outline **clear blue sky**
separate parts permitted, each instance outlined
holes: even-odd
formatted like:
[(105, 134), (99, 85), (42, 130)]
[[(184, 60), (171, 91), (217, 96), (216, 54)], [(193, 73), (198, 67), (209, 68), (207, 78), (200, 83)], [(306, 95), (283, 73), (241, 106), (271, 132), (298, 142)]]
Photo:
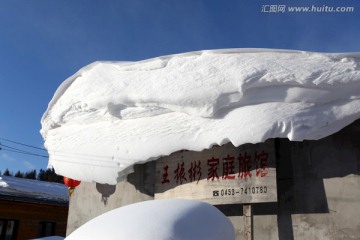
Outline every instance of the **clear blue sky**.
[[(41, 127), (40, 120), (57, 87), (68, 77), (84, 66), (94, 61), (103, 60), (120, 61), (139, 60), (164, 55), (197, 50), (229, 48), (268, 48), (291, 49), (324, 52), (360, 52), (360, 0), (240, 0), (53, 0), (1, 0), (0, 6), (0, 139), (1, 144), (45, 155), (47, 153), (2, 140), (7, 139), (38, 147), (43, 147), (43, 140), (39, 132)], [(8, 168), (14, 172), (18, 170), (25, 171), (47, 167), (47, 159), (14, 153), (0, 149), (0, 172)], [(296, 13), (287, 11), (289, 6), (308, 7), (313, 5), (319, 7), (354, 7), (354, 12), (342, 13)], [(286, 5), (286, 12), (270, 12), (270, 5)]]

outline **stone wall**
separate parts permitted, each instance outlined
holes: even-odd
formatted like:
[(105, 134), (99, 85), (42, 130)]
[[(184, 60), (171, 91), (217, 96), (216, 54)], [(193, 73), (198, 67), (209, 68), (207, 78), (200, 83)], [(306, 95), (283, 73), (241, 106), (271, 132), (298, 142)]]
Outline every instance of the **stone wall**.
[[(277, 168), (278, 202), (253, 204), (253, 225), (254, 239), (278, 239), (282, 240), (301, 239), (359, 239), (360, 232), (360, 122), (359, 120), (341, 131), (326, 138), (316, 141), (292, 142), (285, 139), (275, 139), (275, 145)], [(68, 234), (95, 216), (115, 208), (136, 202), (154, 199), (155, 163), (152, 162), (135, 166), (135, 172), (129, 175), (127, 181), (119, 183), (115, 186), (103, 185), (92, 183), (82, 183), (75, 191), (71, 199), (67, 233)], [(216, 206), (233, 221), (236, 231), (237, 239), (242, 239), (243, 222), (242, 213), (242, 205), (238, 204)]]

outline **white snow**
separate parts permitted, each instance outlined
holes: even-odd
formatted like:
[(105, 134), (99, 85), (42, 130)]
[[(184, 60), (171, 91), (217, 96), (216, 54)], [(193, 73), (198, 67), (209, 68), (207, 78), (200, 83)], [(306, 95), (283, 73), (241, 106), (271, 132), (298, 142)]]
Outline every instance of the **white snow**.
[(32, 240), (63, 240), (64, 238), (65, 237), (57, 236), (49, 236), (51, 237), (46, 237), (34, 239)]
[(69, 235), (65, 240), (92, 239), (114, 239), (158, 240), (186, 240), (190, 239), (203, 240), (234, 240), (235, 236), (234, 227), (228, 218), (212, 205), (203, 202), (188, 200), (169, 199), (165, 200), (154, 200), (137, 203), (129, 205), (110, 211), (95, 218), (86, 223)]
[(0, 195), (4, 196), (13, 197), (19, 197), (35, 199), (50, 200), (63, 202), (67, 202), (68, 198), (67, 187), (63, 184), (26, 179), (19, 178), (6, 176), (0, 176)]
[(338, 131), (360, 117), (360, 53), (323, 54), (307, 52), (264, 49), (227, 49), (195, 52), (161, 57), (138, 62), (97, 62), (85, 67), (69, 78), (59, 87), (42, 118), (42, 133), (50, 156), (49, 165), (54, 167), (57, 173), (80, 180), (114, 184), (129, 173), (133, 164), (149, 161), (182, 149), (200, 151), (215, 144), (221, 145), (230, 141), (236, 146), (246, 143), (255, 143), (262, 142), (269, 138), (281, 137), (296, 141), (307, 139), (320, 139)]

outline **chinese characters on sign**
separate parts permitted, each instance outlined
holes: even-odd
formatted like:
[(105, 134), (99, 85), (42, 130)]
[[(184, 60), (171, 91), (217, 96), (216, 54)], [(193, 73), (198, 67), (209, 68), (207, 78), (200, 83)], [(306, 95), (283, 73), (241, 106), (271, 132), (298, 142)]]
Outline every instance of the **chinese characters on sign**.
[[(244, 154), (240, 153), (237, 157), (228, 155), (222, 159), (212, 157), (211, 159), (207, 159), (205, 167), (207, 170), (207, 180), (213, 181), (219, 179), (220, 175), (222, 179), (229, 180), (244, 179), (253, 177), (251, 172), (252, 166), (255, 166), (256, 172), (255, 177), (265, 177), (268, 173), (268, 166), (269, 154), (263, 151), (260, 153), (256, 152), (254, 158), (246, 152)], [(186, 166), (184, 160), (176, 164), (176, 170), (170, 169), (169, 165), (165, 165), (162, 169), (162, 184), (170, 184), (171, 181), (175, 181), (177, 184), (181, 184), (194, 181), (199, 182), (202, 175), (202, 168), (201, 161), (190, 161)], [(169, 171), (173, 171), (174, 175), (173, 179), (169, 179)], [(218, 172), (222, 163), (222, 173)]]
[(265, 143), (257, 144), (247, 144), (240, 147), (235, 147), (231, 144), (206, 150), (201, 152), (183, 151), (177, 152), (167, 157), (157, 160), (156, 189), (155, 198), (161, 198), (174, 197), (194, 199), (206, 201), (213, 204), (263, 202), (276, 201), (276, 173), (273, 141), (270, 140)]

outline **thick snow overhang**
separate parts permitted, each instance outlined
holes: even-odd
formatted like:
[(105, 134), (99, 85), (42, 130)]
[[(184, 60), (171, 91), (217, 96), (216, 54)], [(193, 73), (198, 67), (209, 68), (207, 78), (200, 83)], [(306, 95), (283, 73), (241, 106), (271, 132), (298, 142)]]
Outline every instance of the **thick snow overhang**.
[(50, 155), (49, 165), (54, 167), (57, 173), (85, 181), (114, 184), (129, 173), (133, 164), (146, 162), (182, 149), (200, 151), (215, 144), (221, 145), (230, 141), (236, 146), (246, 143), (255, 143), (262, 142), (269, 138), (287, 138), (292, 141), (315, 140), (333, 134), (360, 117), (360, 53), (321, 54), (308, 52), (261, 49), (229, 49), (194, 52), (161, 57), (138, 62), (97, 62), (85, 67), (69, 78), (58, 88), (41, 121), (42, 127), (41, 132)]

